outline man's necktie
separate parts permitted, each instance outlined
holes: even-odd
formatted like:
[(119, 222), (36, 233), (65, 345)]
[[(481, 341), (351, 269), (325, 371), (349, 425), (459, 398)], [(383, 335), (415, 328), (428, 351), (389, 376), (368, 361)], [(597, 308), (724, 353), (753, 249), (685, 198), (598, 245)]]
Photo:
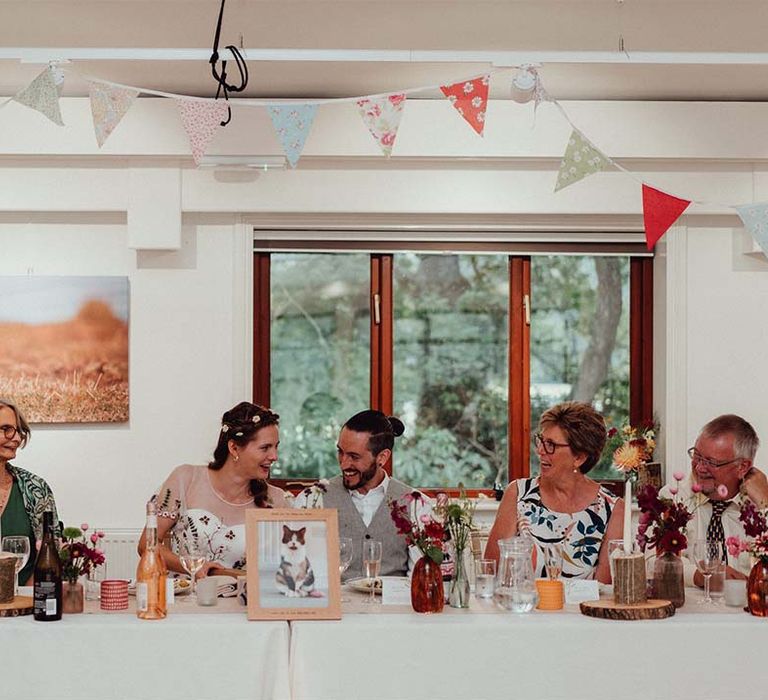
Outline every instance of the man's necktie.
[(725, 535), (722, 522), (722, 517), (723, 513), (732, 501), (710, 501), (712, 508), (712, 514), (707, 529), (706, 536), (707, 540), (720, 542), (722, 546), (724, 554), (724, 560), (727, 565), (727, 551), (725, 545)]

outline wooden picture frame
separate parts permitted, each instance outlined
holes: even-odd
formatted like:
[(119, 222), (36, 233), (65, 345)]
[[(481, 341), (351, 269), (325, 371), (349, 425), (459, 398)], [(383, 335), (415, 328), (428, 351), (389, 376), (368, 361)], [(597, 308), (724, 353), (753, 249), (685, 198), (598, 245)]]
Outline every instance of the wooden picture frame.
[[(246, 513), (247, 615), (249, 620), (288, 620), (341, 619), (341, 601), (339, 567), (338, 515), (336, 509), (279, 509), (249, 509)], [(306, 576), (306, 560), (311, 568), (312, 577)]]

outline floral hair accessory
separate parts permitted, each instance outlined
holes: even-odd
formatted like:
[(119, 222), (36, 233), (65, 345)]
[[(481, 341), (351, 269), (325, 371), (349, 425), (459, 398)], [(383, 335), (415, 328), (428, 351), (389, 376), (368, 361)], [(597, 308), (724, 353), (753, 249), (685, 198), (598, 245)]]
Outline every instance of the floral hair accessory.
[(261, 422), (261, 417), (258, 415), (254, 415), (251, 420), (252, 420), (253, 423), (257, 425)]
[(222, 434), (223, 433), (227, 433), (229, 430), (229, 426), (230, 425), (224, 424), (221, 429)]

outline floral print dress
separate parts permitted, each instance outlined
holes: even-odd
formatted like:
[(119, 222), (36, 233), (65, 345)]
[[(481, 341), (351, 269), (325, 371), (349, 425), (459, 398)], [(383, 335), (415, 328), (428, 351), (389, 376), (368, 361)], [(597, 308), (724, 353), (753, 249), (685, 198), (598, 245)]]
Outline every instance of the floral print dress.
[(516, 480), (518, 496), (517, 504), (518, 532), (532, 537), (536, 547), (536, 576), (546, 577), (544, 562), (544, 549), (548, 544), (561, 543), (563, 548), (563, 578), (593, 579), (601, 546), (612, 511), (618, 498), (601, 486), (594, 500), (583, 510), (572, 514), (550, 511), (541, 500), (539, 477)]

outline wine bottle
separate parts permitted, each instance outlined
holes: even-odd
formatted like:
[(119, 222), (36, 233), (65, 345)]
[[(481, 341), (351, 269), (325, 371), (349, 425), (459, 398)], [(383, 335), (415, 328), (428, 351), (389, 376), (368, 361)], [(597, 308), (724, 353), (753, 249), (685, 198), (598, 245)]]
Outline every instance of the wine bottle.
[(138, 564), (136, 578), (136, 593), (137, 615), (140, 619), (152, 620), (165, 618), (167, 614), (166, 593), (166, 584), (167, 570), (158, 545), (156, 505), (154, 501), (149, 501), (146, 507), (146, 547)]
[(56, 621), (61, 619), (62, 613), (62, 567), (54, 535), (53, 522), (53, 514), (50, 510), (43, 513), (43, 538), (34, 569), (34, 584), (33, 591), (34, 605), (33, 609), (34, 619), (38, 621)]

